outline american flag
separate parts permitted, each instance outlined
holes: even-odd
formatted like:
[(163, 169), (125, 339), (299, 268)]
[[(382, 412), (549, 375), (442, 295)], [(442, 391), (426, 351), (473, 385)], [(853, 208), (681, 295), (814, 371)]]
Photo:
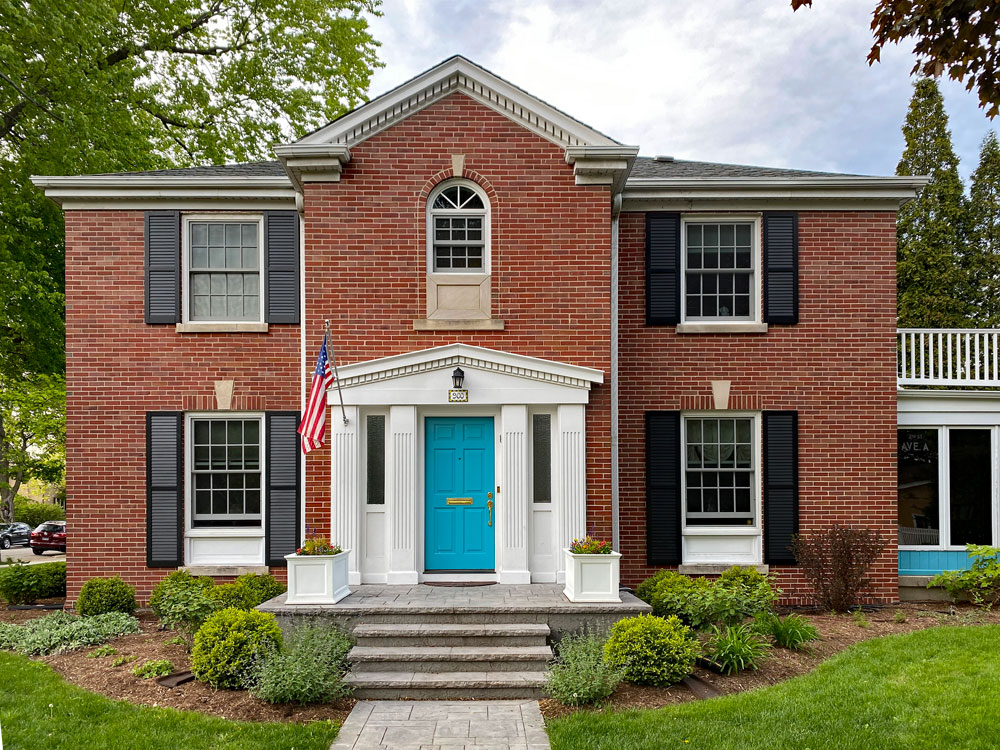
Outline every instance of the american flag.
[(332, 385), (334, 381), (333, 372), (327, 350), (327, 336), (324, 335), (323, 343), (320, 350), (313, 378), (311, 390), (303, 418), (297, 432), (302, 435), (303, 451), (307, 453), (324, 445), (326, 430), (326, 397), (327, 391)]

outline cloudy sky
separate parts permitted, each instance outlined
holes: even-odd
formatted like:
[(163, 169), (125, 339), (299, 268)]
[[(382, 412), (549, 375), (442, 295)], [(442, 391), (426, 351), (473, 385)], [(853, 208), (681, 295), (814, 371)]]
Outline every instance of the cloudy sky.
[[(909, 47), (884, 50), (881, 63), (869, 68), (865, 58), (871, 45), (870, 18), (877, 0), (815, 0), (815, 7), (792, 12), (788, 0), (384, 0), (384, 16), (372, 22), (385, 67), (376, 73), (370, 95), (378, 95), (455, 53), (461, 54), (621, 142), (640, 146), (642, 155), (666, 154), (679, 158), (873, 174), (893, 174), (903, 147), (900, 129), (911, 94)], [(978, 107), (976, 96), (951, 81), (942, 83), (952, 132), (964, 179), (975, 168), (980, 140), (991, 126), (1000, 130), (1000, 118), (992, 125)]]

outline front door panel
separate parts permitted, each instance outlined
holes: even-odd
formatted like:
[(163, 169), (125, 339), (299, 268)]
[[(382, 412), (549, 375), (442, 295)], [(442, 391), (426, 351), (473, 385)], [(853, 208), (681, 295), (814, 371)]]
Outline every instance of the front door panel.
[(426, 479), (425, 498), (425, 570), (493, 570), (495, 565), (494, 542), (496, 512), (489, 510), (494, 482), (494, 426), (492, 418), (428, 418), (425, 423), (425, 475)]

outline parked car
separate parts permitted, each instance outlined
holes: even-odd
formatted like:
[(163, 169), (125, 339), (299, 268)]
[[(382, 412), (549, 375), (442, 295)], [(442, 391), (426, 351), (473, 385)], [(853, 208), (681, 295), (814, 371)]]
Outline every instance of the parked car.
[(20, 522), (16, 522), (8, 524), (0, 524), (0, 549), (8, 549), (14, 545), (28, 545), (30, 540), (31, 528), (27, 524)]
[(66, 552), (66, 521), (48, 521), (39, 525), (30, 535), (30, 545), (35, 555), (41, 555), (47, 550), (56, 550)]

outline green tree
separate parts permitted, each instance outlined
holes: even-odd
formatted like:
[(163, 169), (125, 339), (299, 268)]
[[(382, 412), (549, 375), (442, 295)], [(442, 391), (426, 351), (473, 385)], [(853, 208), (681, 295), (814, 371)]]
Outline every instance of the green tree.
[(11, 522), (14, 517), (14, 500), (23, 482), (34, 479), (50, 482), (62, 481), (65, 463), (65, 387), (61, 376), (35, 375), (20, 382), (7, 382), (0, 396), (0, 522)]
[(967, 257), (965, 246), (967, 215), (962, 183), (958, 173), (958, 159), (953, 148), (942, 96), (934, 79), (922, 79), (916, 83), (903, 129), (906, 147), (896, 170), (897, 175), (929, 175), (930, 181), (917, 198), (904, 205), (898, 214), (897, 239), (898, 319), (900, 327), (965, 328), (971, 324), (970, 315)]
[(976, 326), (993, 328), (1000, 326), (1000, 143), (995, 132), (990, 131), (982, 141), (978, 165), (971, 178), (969, 209), (970, 225), (970, 253), (974, 253), (973, 278), (972, 288), (977, 297), (974, 314)]

